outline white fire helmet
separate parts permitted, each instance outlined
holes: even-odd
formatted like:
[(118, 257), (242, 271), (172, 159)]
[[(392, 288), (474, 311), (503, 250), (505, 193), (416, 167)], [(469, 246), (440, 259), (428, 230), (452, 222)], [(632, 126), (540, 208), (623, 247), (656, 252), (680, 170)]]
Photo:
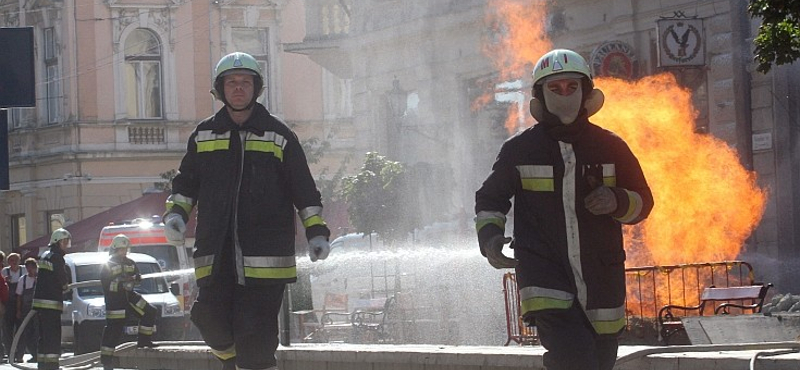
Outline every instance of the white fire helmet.
[(117, 234), (112, 240), (110, 247), (110, 252), (115, 252), (120, 249), (126, 249), (130, 248), (130, 244), (131, 244), (130, 240), (126, 235), (122, 234)]
[[(52, 234), (51, 235), (50, 244), (53, 244), (58, 242), (64, 239), (71, 239), (71, 235), (69, 231), (63, 228), (59, 228), (59, 229), (54, 230)], [(70, 244), (72, 243), (68, 244), (68, 248), (72, 245)]]

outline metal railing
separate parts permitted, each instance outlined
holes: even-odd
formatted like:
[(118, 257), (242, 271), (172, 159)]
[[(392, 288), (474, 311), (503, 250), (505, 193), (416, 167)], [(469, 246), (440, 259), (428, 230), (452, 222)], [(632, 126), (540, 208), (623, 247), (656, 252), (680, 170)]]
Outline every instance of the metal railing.
[[(725, 287), (755, 285), (753, 268), (749, 263), (741, 261), (722, 261), (720, 262), (696, 263), (656, 266), (646, 266), (626, 268), (627, 293), (626, 298), (626, 311), (627, 331), (636, 332), (640, 336), (654, 336), (646, 339), (657, 339), (656, 318), (661, 307), (668, 304), (693, 305), (698, 303), (703, 289), (708, 286)], [(509, 272), (503, 276), (503, 288), (505, 299), (508, 340), (506, 345), (513, 341), (519, 344), (538, 344), (535, 329), (525, 326), (521, 319), (519, 295), (515, 273)]]

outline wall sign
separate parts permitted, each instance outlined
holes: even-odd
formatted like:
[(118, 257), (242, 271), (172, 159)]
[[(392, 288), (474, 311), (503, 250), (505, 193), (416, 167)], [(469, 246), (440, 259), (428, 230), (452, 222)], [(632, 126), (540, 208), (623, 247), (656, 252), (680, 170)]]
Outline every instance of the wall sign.
[(610, 41), (602, 44), (593, 50), (590, 58), (594, 76), (612, 77), (624, 79), (630, 79), (634, 77), (634, 66), (635, 56), (632, 49), (628, 44), (621, 41)]
[(669, 18), (665, 19), (661, 19), (657, 21), (659, 57), (659, 67), (687, 66), (701, 66), (705, 65), (705, 58), (703, 24), (702, 19)]

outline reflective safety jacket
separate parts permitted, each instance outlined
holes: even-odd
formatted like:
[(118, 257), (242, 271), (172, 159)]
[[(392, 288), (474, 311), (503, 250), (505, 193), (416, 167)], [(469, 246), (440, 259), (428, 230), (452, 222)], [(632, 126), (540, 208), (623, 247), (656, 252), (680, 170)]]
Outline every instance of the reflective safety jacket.
[(126, 316), (126, 310), (129, 300), (128, 294), (137, 294), (132, 290), (140, 277), (138, 268), (133, 260), (124, 256), (112, 254), (101, 270), (100, 278), (103, 291), (106, 309), (106, 317), (109, 319), (124, 319)]
[[(198, 286), (208, 286), (211, 276), (220, 268), (234, 271), (239, 285), (260, 285), (295, 282), (296, 278), (295, 251), (295, 207), (305, 228), (308, 239), (318, 236), (329, 237), (330, 233), (321, 215), (322, 209), (321, 196), (311, 175), (304, 152), (296, 135), (285, 123), (273, 116), (260, 104), (255, 104), (251, 117), (241, 126), (235, 124), (224, 107), (213, 116), (201, 122), (189, 138), (187, 150), (172, 184), (172, 194), (167, 201), (167, 212), (180, 213), (186, 222), (193, 206), (198, 206), (194, 262)], [(218, 266), (223, 245), (234, 244), (235, 267)]]
[(33, 309), (38, 310), (51, 310), (62, 311), (63, 307), (63, 293), (69, 284), (69, 280), (65, 266), (64, 253), (55, 242), (49, 246), (50, 250), (46, 251), (38, 261), (38, 274), (33, 303)]
[[(585, 121), (581, 130), (567, 142), (555, 140), (544, 124), (538, 124), (507, 140), (502, 147), (490, 174), (476, 194), (476, 226), (482, 247), (491, 236), (505, 233), (505, 216), (511, 208), (510, 198), (514, 198), (513, 250), (519, 263), (516, 268), (521, 304), (521, 312), (526, 319), (535, 318), (536, 313), (569, 308), (575, 302), (579, 303), (598, 334), (615, 334), (623, 329), (625, 322), (624, 302), (626, 294), (624, 268), (625, 255), (621, 225), (638, 223), (647, 217), (653, 205), (652, 195), (637, 159), (623, 140), (611, 132)], [(617, 199), (617, 209), (608, 215), (594, 215), (585, 208), (584, 199), (592, 190), (601, 185), (611, 188)]]

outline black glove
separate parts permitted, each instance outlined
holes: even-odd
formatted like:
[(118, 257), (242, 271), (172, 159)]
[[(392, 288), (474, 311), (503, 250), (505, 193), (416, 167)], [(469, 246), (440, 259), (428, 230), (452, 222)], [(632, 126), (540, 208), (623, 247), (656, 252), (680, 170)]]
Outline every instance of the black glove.
[(611, 188), (604, 186), (599, 186), (590, 193), (584, 200), (584, 204), (587, 210), (595, 215), (604, 215), (613, 213), (617, 208), (617, 199), (615, 193)]
[(501, 235), (495, 235), (488, 240), (485, 247), (485, 253), (490, 265), (497, 269), (512, 268), (517, 266), (518, 261), (512, 258), (505, 256), (502, 251), (504, 245), (511, 242), (512, 238)]

